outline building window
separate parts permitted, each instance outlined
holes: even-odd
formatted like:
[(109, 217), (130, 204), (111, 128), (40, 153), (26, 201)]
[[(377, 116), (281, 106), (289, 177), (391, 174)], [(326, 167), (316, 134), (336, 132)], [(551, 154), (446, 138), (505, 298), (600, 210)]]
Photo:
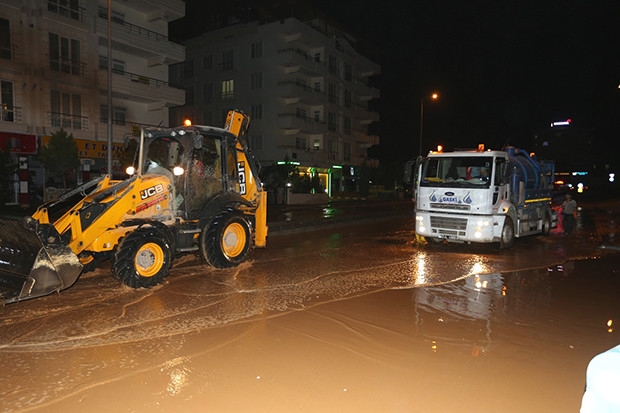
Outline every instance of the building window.
[(65, 93), (55, 90), (51, 90), (51, 123), (53, 127), (58, 127), (76, 129), (83, 129), (83, 119), (81, 115), (81, 95)]
[(81, 14), (79, 4), (79, 0), (48, 0), (47, 5), (50, 12), (76, 20), (81, 21)]
[(204, 101), (208, 103), (212, 101), (213, 95), (213, 84), (211, 83), (205, 83), (207, 84), (203, 84), (203, 97)]
[(333, 161), (338, 160), (338, 142), (335, 140), (329, 140), (328, 143), (328, 154), (329, 160)]
[(261, 89), (263, 85), (263, 75), (261, 72), (251, 73), (251, 83), (250, 85), (251, 89)]
[(318, 52), (314, 54), (314, 61), (317, 62), (321, 62), (321, 54), (322, 53)]
[(316, 92), (320, 92), (321, 90), (321, 82), (315, 82), (314, 85), (314, 91)]
[(350, 63), (344, 63), (344, 80), (349, 82), (352, 81), (352, 67)]
[(263, 46), (262, 42), (256, 42), (251, 44), (251, 58), (253, 59), (262, 57), (263, 51)]
[(338, 64), (337, 58), (334, 56), (329, 56), (328, 69), (330, 74), (335, 75), (339, 75)]
[[(125, 71), (126, 65), (125, 61), (113, 58), (112, 67), (112, 72), (115, 73), (119, 74), (124, 75)], [(108, 60), (107, 56), (104, 56), (100, 55), (99, 58), (99, 68), (107, 70), (108, 66)]]
[(213, 112), (209, 111), (205, 111), (204, 113), (203, 111), (203, 124), (206, 125), (212, 125), (213, 123)]
[(343, 118), (343, 133), (349, 135), (351, 135), (352, 129), (352, 125), (351, 118), (346, 116), (344, 117)]
[(230, 51), (224, 51), (222, 54), (222, 60), (221, 69), (222, 71), (226, 71), (233, 70), (234, 68), (234, 57), (233, 50), (228, 50)]
[(306, 144), (306, 138), (304, 137), (296, 137), (296, 144), (295, 149), (300, 150), (305, 150), (307, 149)]
[(183, 70), (182, 77), (186, 79), (189, 79), (194, 77), (194, 63), (192, 59), (188, 59), (190, 60), (186, 60), (183, 66)]
[(6, 19), (0, 18), (0, 58), (10, 60), (12, 56), (11, 44), (10, 33), (10, 22)]
[[(127, 109), (123, 107), (118, 107), (114, 106), (113, 109), (112, 122), (117, 125), (126, 125), (126, 117)], [(100, 107), (100, 114), (101, 122), (107, 122), (108, 118), (108, 105), (103, 105), (103, 103)]]
[(262, 104), (258, 104), (256, 105), (252, 105), (251, 108), (250, 116), (252, 120), (262, 119)]
[(80, 50), (80, 42), (77, 40), (65, 38), (53, 33), (49, 33), (49, 50), (50, 68), (53, 70), (76, 75), (81, 75)]
[(315, 122), (319, 122), (320, 120), (320, 111), (316, 110), (318, 111), (314, 111), (314, 120)]
[(260, 135), (252, 135), (250, 138), (250, 145), (251, 149), (256, 150), (262, 150), (263, 148), (263, 139), (262, 135), (258, 134)]
[(307, 115), (307, 113), (306, 109), (302, 108), (296, 108), (296, 117), (298, 118), (305, 119)]
[(222, 81), (221, 86), (222, 86), (221, 91), (221, 98), (224, 99), (230, 99), (234, 98), (234, 81), (235, 80), (231, 79), (230, 80), (226, 80)]
[(203, 57), (203, 68), (204, 70), (208, 70), (212, 69), (213, 63), (213, 59), (212, 55), (208, 55)]
[(331, 103), (338, 103), (338, 93), (337, 86), (333, 84), (329, 84), (328, 89), (328, 101)]
[(305, 79), (300, 78), (296, 78), (296, 82), (295, 83), (296, 85), (302, 87), (305, 91), (307, 88), (307, 83)]
[(13, 83), (8, 81), (0, 81), (0, 121), (13, 122), (15, 121), (13, 101)]
[(186, 99), (185, 104), (188, 105), (193, 105), (194, 103), (194, 88), (191, 86), (187, 86), (186, 89), (185, 97)]
[(347, 142), (344, 142), (343, 145), (343, 161), (347, 162), (348, 161), (350, 162), (352, 158), (351, 155), (351, 144)]
[[(120, 24), (125, 24), (125, 16), (124, 14), (114, 10), (112, 10), (110, 17), (111, 21)], [(100, 18), (107, 19), (108, 17), (108, 8), (105, 6), (100, 5), (98, 9), (98, 15)]]
[(344, 93), (344, 106), (347, 108), (351, 108), (352, 106), (352, 94), (350, 90), (345, 90)]
[(329, 112), (328, 115), (328, 130), (331, 132), (336, 132), (337, 130), (337, 114), (333, 112)]

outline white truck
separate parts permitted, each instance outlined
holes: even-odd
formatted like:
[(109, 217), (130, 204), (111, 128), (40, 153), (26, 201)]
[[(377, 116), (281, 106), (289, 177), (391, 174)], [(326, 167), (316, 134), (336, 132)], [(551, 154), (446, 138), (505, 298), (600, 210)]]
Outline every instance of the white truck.
[(500, 151), (487, 150), (481, 145), (478, 149), (450, 152), (430, 152), (427, 157), (416, 162), (415, 201), (416, 234), (429, 241), (468, 242), (486, 243), (499, 242), (500, 248), (511, 248), (514, 238), (539, 233), (545, 235), (557, 225), (557, 215), (551, 205), (554, 176), (554, 163), (550, 161), (539, 161), (526, 151), (512, 146)]

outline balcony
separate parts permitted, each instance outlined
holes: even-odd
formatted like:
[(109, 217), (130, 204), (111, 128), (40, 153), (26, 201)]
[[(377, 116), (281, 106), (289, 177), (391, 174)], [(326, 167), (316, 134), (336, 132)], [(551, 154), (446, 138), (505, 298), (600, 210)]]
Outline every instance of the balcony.
[(316, 121), (314, 118), (304, 117), (298, 115), (294, 113), (280, 113), (278, 116), (278, 122), (277, 126), (284, 135), (294, 135), (299, 133), (306, 134), (321, 134), (325, 132), (326, 128), (325, 123), (320, 121)]
[(321, 90), (297, 81), (289, 80), (291, 81), (283, 81), (278, 83), (278, 94), (283, 103), (287, 104), (302, 103), (310, 105), (325, 104), (325, 93)]
[(88, 117), (74, 115), (67, 113), (54, 112), (50, 112), (50, 123), (52, 127), (57, 127), (62, 128), (68, 130), (84, 130), (88, 129)]
[[(185, 49), (182, 45), (169, 41), (167, 36), (139, 26), (122, 21), (113, 21), (112, 30), (112, 40), (114, 49), (141, 57), (147, 60), (149, 66), (155, 66), (161, 64), (169, 64), (181, 62), (185, 60)], [(96, 22), (96, 26), (95, 30), (100, 38), (100, 43), (107, 40), (108, 27), (107, 16), (100, 15)]]
[(146, 14), (146, 20), (149, 21), (162, 20), (169, 22), (184, 17), (185, 13), (185, 3), (181, 0), (132, 0), (129, 7)]
[(13, 107), (6, 105), (2, 105), (0, 108), (0, 122), (13, 122), (17, 123), (21, 122), (21, 107)]
[[(176, 106), (185, 104), (185, 91), (181, 89), (177, 89), (169, 86), (168, 82), (133, 73), (122, 71), (113, 71), (112, 84), (112, 93), (113, 97), (120, 98), (131, 101), (146, 103), (156, 103), (160, 102), (167, 106)], [(107, 85), (107, 68), (100, 68), (98, 75), (98, 85)]]
[(356, 84), (356, 93), (360, 101), (368, 101), (380, 97), (380, 90), (376, 88), (366, 85), (368, 84), (359, 78)]
[(318, 61), (313, 57), (304, 52), (302, 49), (296, 48), (287, 48), (278, 50), (278, 61), (285, 74), (294, 73), (301, 73), (310, 76), (320, 76), (325, 74), (326, 66), (324, 62)]

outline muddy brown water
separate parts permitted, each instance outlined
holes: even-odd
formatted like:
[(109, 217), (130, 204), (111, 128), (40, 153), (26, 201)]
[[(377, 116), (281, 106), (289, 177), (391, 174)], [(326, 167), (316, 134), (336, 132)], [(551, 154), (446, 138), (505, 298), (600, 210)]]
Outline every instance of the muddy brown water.
[[(620, 343), (620, 274), (614, 240), (617, 232), (616, 216), (603, 207), (600, 218), (575, 239), (575, 259), (543, 267), (510, 272), (473, 275), (448, 283), (413, 285), (355, 293), (349, 297), (304, 299), (280, 308), (269, 298), (268, 288), (249, 290), (244, 284), (208, 287), (217, 294), (207, 301), (197, 295), (192, 299), (190, 292), (171, 289), (164, 299), (157, 292), (133, 293), (106, 279), (91, 277), (83, 285), (98, 284), (100, 305), (93, 306), (86, 300), (63, 306), (59, 297), (49, 297), (32, 306), (25, 302), (0, 309), (0, 366), (2, 377), (0, 412), (472, 412), (578, 412), (585, 385), (585, 369), (591, 357)], [(579, 248), (580, 243), (608, 246), (603, 248)]]

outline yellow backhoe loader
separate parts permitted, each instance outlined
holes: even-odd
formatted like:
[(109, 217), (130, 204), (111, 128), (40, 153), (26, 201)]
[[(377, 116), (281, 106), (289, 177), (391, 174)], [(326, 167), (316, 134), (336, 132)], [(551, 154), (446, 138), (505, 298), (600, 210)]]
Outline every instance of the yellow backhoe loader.
[(0, 225), (0, 301), (9, 303), (41, 296), (66, 289), (73, 285), (82, 272), (94, 269), (103, 260), (110, 260), (112, 273), (123, 283), (134, 288), (149, 287), (159, 284), (168, 274), (175, 256), (197, 252), (206, 264), (218, 268), (233, 267), (246, 260), (252, 248), (265, 246), (268, 229), (266, 222), (266, 195), (258, 176), (258, 164), (251, 155), (246, 138), (250, 118), (240, 111), (234, 110), (228, 112), (225, 128), (206, 126), (142, 129), (133, 167), (128, 168), (129, 177), (124, 180), (112, 180), (110, 176), (102, 176), (40, 206), (32, 216), (22, 220), (1, 220)]

